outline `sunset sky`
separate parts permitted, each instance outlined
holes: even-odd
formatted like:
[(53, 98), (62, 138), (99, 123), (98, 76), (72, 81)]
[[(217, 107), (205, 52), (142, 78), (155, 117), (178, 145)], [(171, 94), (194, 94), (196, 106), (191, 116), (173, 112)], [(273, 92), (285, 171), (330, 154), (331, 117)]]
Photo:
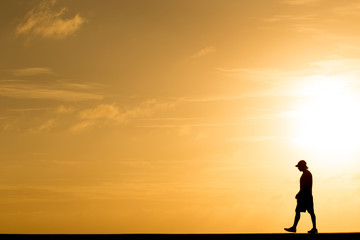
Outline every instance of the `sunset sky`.
[[(313, 193), (319, 232), (358, 232), (360, 219), (360, 34), (360, 1), (351, 0), (58, 0), (0, 0), (0, 149), (1, 157), (0, 180), (0, 233), (255, 233), (280, 232), (293, 224), (300, 174), (295, 165), (300, 159), (306, 160), (314, 179)], [(312, 228), (309, 214), (303, 214), (298, 227), (300, 233)]]

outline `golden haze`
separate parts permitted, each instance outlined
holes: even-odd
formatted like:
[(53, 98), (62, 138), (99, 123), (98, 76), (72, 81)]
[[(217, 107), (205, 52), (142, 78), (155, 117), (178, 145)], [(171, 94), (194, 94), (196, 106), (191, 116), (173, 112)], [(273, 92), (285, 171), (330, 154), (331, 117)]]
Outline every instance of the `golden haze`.
[[(63, 0), (51, 1), (3, 0), (0, 4), (0, 50), (1, 54), (0, 85), (0, 147), (2, 166), (0, 170), (0, 233), (248, 233), (281, 232), (292, 223), (300, 174), (294, 166), (301, 159), (305, 159), (314, 177), (314, 198), (319, 232), (358, 232), (360, 191), (359, 149), (360, 57), (359, 32), (355, 23), (359, 22), (359, 3), (355, 0), (261, 0), (193, 1), (185, 0), (127, 1)], [(303, 232), (310, 229), (310, 217), (304, 215), (297, 230)]]

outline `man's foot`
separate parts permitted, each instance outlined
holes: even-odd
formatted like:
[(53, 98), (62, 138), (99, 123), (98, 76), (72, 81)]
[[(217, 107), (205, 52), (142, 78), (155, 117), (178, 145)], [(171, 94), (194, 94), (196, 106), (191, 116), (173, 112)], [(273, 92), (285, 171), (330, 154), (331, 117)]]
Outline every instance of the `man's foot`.
[(292, 232), (296, 233), (296, 228), (295, 227), (291, 227), (289, 228), (284, 228), (285, 231)]
[(314, 234), (318, 233), (318, 230), (315, 228), (314, 228), (309, 231), (307, 232), (310, 234)]

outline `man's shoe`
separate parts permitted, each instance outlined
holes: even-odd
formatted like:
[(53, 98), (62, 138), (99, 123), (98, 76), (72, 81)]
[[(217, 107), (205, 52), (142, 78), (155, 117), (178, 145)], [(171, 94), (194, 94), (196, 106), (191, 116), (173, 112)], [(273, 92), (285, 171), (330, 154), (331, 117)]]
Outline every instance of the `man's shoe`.
[(296, 228), (295, 227), (292, 227), (288, 228), (284, 228), (285, 231), (296, 233)]
[(309, 231), (307, 232), (310, 234), (314, 234), (318, 233), (318, 230), (315, 228), (314, 228)]

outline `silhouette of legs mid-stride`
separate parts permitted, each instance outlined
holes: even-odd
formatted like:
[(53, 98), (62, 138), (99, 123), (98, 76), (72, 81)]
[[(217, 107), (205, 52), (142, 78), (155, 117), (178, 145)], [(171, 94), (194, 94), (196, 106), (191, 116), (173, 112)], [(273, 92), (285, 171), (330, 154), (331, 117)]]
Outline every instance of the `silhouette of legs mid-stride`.
[[(293, 232), (296, 233), (296, 228), (298, 223), (300, 219), (300, 211), (296, 211), (296, 213), (293, 226), (289, 228), (285, 228), (283, 229), (289, 232)], [(316, 227), (316, 217), (313, 211), (308, 211), (311, 217), (313, 225), (313, 228), (307, 232), (311, 234), (318, 233), (318, 231)]]
[(300, 190), (296, 196), (295, 198), (297, 199), (297, 204), (295, 212), (296, 212), (293, 226), (289, 228), (284, 228), (285, 231), (292, 232), (296, 233), (296, 228), (300, 219), (300, 216), (301, 212), (306, 212), (307, 210), (309, 214), (310, 214), (313, 226), (313, 228), (307, 232), (311, 234), (318, 233), (318, 231), (316, 227), (316, 217), (314, 211), (312, 191), (312, 174), (307, 170), (308, 168), (305, 161), (304, 160), (300, 160), (298, 164), (296, 166), (299, 170), (303, 172), (303, 173), (300, 179)]

